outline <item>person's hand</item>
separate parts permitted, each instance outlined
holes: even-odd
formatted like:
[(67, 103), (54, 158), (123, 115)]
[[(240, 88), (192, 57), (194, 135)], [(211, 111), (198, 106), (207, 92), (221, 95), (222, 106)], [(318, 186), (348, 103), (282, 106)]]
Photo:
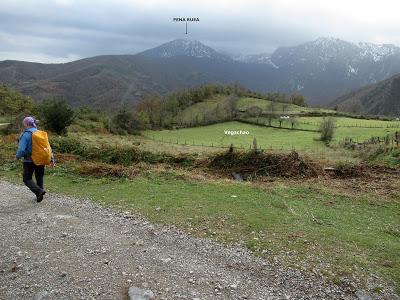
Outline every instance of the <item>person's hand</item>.
[(50, 168), (54, 168), (56, 165), (57, 164), (53, 161), (52, 160), (49, 166)]

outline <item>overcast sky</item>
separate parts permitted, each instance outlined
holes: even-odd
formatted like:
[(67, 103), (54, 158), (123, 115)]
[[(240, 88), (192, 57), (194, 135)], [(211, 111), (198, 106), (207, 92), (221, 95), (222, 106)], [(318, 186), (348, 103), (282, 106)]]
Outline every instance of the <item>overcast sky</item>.
[[(0, 60), (11, 59), (42, 62), (65, 62), (92, 56), (106, 54), (133, 54), (171, 40), (186, 37), (199, 40), (216, 49), (238, 54), (269, 53), (281, 46), (290, 46), (322, 37), (334, 37), (353, 42), (366, 42), (400, 44), (400, 0), (363, 1), (355, 0), (217, 0), (48, 0), (0, 0)], [(185, 35), (185, 23), (173, 23), (172, 17), (199, 17), (201, 22), (188, 24), (189, 34)]]

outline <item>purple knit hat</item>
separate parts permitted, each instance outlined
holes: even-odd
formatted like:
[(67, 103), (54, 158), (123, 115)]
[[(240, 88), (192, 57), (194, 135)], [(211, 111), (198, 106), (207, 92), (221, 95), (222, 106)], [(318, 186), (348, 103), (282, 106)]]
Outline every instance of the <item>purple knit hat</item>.
[(34, 127), (36, 128), (37, 126), (35, 122), (37, 121), (32, 117), (28, 116), (27, 118), (26, 116), (23, 120), (23, 124), (28, 127)]

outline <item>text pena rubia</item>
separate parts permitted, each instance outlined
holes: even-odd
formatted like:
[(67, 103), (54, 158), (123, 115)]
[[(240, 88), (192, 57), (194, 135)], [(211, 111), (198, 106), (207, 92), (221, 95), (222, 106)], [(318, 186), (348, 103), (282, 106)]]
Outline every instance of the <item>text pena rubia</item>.
[(177, 17), (173, 18), (173, 21), (176, 22), (199, 22), (200, 20), (200, 19), (196, 17), (190, 18), (186, 18)]

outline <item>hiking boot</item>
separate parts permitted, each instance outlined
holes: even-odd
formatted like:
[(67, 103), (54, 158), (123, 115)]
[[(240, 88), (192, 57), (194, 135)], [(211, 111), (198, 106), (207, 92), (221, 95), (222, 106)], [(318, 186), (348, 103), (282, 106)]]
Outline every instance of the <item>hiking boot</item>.
[(42, 201), (44, 196), (46, 193), (46, 191), (44, 190), (38, 194), (37, 197), (37, 202), (41, 202)]

